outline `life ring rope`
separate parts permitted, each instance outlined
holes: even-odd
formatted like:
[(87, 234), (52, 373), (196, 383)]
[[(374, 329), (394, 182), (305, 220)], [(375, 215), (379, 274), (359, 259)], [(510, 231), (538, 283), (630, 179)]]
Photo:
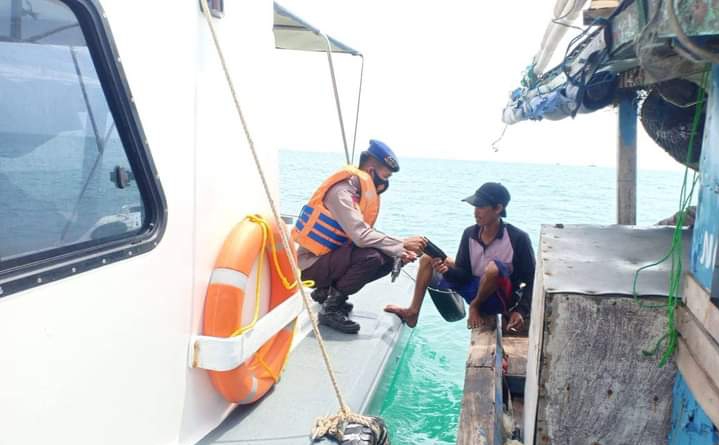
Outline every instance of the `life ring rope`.
[[(277, 249), (273, 233), (269, 224), (263, 216), (256, 214), (254, 215), (248, 215), (245, 219), (259, 225), (262, 231), (262, 241), (260, 249), (260, 253), (264, 252), (267, 247), (267, 242), (269, 238), (271, 255), (275, 271), (281, 279), (283, 286), (288, 290), (295, 288), (297, 285), (297, 281), (290, 283), (282, 271), (278, 258)], [(264, 265), (261, 256), (259, 262), (257, 272), (257, 282), (255, 288), (255, 308), (253, 318), (250, 323), (235, 330), (229, 337), (233, 337), (241, 335), (253, 329), (259, 319), (262, 281), (261, 279)], [(277, 379), (261, 357), (258, 357), (260, 363), (276, 381)], [(307, 287), (314, 287), (316, 283), (312, 280), (306, 280), (301, 283)]]

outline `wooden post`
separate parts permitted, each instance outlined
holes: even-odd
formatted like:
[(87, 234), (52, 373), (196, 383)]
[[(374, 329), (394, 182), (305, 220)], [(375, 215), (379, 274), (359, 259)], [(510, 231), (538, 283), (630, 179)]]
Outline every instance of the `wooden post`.
[(464, 391), (456, 445), (498, 445), (504, 443), (502, 425), (502, 363), (501, 336), (501, 326), (490, 321), (483, 323), (480, 328), (471, 330), (471, 343), (465, 376)]
[(619, 104), (618, 120), (619, 124), (618, 133), (617, 191), (617, 223), (624, 225), (636, 225), (636, 196), (637, 174), (637, 114), (635, 101), (636, 93), (628, 93), (621, 96)]

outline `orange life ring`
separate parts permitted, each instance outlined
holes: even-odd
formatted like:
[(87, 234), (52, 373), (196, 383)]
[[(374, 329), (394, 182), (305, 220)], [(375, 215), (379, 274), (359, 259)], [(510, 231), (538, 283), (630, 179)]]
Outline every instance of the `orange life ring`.
[[(206, 296), (204, 315), (204, 336), (229, 337), (243, 332), (251, 328), (260, 316), (270, 311), (294, 294), (297, 283), (289, 284), (286, 277), (292, 277), (291, 264), (288, 256), (281, 244), (278, 226), (271, 218), (266, 218), (251, 215), (235, 226), (226, 239), (217, 258)], [(287, 359), (294, 332), (294, 322), (291, 322), (271, 338), (250, 358), (235, 369), (227, 371), (209, 371), (213, 386), (228, 401), (241, 404), (253, 403), (264, 395), (277, 380)], [(261, 286), (264, 278), (260, 272), (263, 267), (269, 267), (270, 285), (269, 300), (260, 301), (257, 289), (245, 292), (252, 279), (254, 268), (257, 286)]]

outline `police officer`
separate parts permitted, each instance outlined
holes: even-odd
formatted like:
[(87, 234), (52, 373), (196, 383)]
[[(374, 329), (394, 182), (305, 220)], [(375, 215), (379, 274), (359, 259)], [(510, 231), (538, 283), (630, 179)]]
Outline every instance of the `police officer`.
[(311, 297), (324, 306), (318, 317), (320, 323), (344, 333), (357, 333), (361, 326), (349, 318), (353, 305), (347, 301), (349, 296), (357, 292), (366, 284), (386, 275), (391, 271), (394, 258), (399, 257), (405, 262), (414, 261), (426, 244), (425, 238), (418, 236), (400, 239), (381, 233), (373, 228), (380, 209), (379, 195), (388, 189), (390, 176), (400, 170), (394, 151), (379, 140), (371, 140), (369, 148), (361, 153), (359, 167), (347, 166), (339, 170), (322, 183), (302, 209), (292, 232), (293, 239), (298, 243), (298, 261), (303, 280), (314, 280), (316, 287)]

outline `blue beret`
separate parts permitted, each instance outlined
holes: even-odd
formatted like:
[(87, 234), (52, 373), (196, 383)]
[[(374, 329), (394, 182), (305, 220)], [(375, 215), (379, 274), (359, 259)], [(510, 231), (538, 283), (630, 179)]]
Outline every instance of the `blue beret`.
[(381, 162), (393, 172), (399, 172), (399, 166), (396, 155), (394, 153), (386, 144), (378, 140), (370, 140), (370, 145), (366, 153)]

